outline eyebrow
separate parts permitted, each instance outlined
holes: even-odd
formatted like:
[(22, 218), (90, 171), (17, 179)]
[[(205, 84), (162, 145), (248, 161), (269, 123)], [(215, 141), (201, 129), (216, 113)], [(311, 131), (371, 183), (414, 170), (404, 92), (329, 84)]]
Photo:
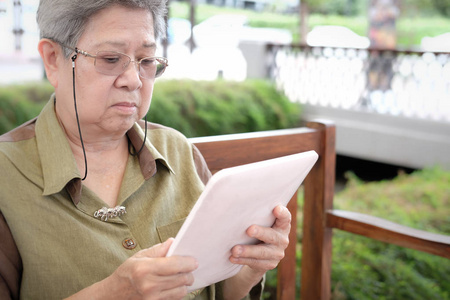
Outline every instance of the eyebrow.
[[(105, 45), (109, 45), (119, 47), (125, 47), (126, 45), (126, 43), (118, 41), (105, 41), (93, 45), (96, 47), (97, 47)], [(147, 49), (150, 48), (156, 48), (156, 43), (150, 42), (152, 43), (144, 43), (143, 42), (142, 47)]]

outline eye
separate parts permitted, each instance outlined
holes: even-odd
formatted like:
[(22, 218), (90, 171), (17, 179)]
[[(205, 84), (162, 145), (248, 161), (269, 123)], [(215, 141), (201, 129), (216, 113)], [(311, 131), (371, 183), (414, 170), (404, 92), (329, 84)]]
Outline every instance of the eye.
[(106, 56), (103, 56), (99, 57), (102, 61), (103, 63), (114, 64), (119, 62), (120, 60), (120, 56), (114, 55), (110, 55)]
[(140, 64), (144, 67), (153, 65), (155, 63), (155, 59), (153, 58), (143, 58), (140, 62)]

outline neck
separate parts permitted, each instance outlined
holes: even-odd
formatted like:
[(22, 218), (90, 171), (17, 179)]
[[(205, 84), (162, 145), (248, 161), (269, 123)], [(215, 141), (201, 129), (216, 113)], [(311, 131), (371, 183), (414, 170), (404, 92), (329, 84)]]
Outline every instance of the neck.
[(64, 125), (64, 123), (59, 120), (75, 158), (80, 174), (85, 174), (85, 154), (86, 156), (89, 172), (94, 172), (98, 171), (100, 173), (105, 172), (106, 169), (115, 164), (110, 163), (114, 161), (126, 161), (128, 154), (128, 141), (125, 134), (121, 135), (108, 136), (106, 135), (97, 137), (87, 134), (86, 135), (82, 128), (82, 133), (81, 137), (78, 130), (68, 130)]

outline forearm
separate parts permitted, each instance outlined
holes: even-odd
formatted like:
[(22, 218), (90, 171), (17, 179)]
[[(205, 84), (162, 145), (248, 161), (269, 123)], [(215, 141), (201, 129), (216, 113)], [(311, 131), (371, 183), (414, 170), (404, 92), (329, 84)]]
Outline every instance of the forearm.
[(65, 299), (68, 300), (76, 300), (89, 299), (93, 300), (114, 299), (114, 294), (110, 289), (108, 292), (107, 287), (107, 280), (109, 279), (105, 279), (92, 285), (86, 288), (67, 298)]
[(252, 269), (245, 265), (240, 272), (236, 275), (224, 281), (223, 286), (223, 298), (226, 300), (232, 300), (241, 299), (247, 296), (252, 288), (259, 283), (262, 279), (265, 273), (252, 270)]
[(114, 274), (92, 285), (87, 287), (73, 295), (65, 299), (68, 300), (82, 300), (86, 299), (95, 300), (101, 300), (128, 299), (129, 293), (127, 293), (127, 286), (123, 285), (121, 281), (116, 279)]

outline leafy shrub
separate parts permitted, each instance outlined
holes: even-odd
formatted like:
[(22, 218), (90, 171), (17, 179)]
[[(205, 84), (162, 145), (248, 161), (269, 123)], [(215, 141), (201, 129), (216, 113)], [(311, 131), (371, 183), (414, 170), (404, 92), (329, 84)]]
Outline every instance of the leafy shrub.
[[(338, 230), (333, 230), (332, 276), (332, 300), (375, 299), (395, 300), (410, 299), (435, 299), (446, 300), (450, 299), (450, 260), (419, 251), (392, 245)], [(450, 173), (437, 167), (418, 171), (409, 175), (401, 174), (392, 180), (366, 183), (358, 178), (352, 173), (347, 174), (349, 180), (344, 190), (335, 195), (334, 206), (338, 209), (360, 212), (384, 218), (414, 228), (450, 235), (450, 194), (448, 190), (450, 183)], [(298, 230), (298, 238), (300, 242), (297, 249), (301, 249), (302, 227), (302, 212), (303, 202), (302, 193), (299, 193)], [(268, 275), (268, 291), (265, 295), (265, 299), (275, 299), (274, 291), (276, 271)], [(297, 261), (301, 263), (301, 251), (297, 251)], [(300, 263), (297, 270), (300, 274)]]
[[(332, 300), (341, 300), (381, 299), (388, 300), (433, 299), (450, 300), (450, 260), (442, 257), (377, 241), (361, 236), (338, 230), (333, 230), (332, 275)], [(358, 178), (352, 173), (348, 173), (348, 182), (345, 189), (335, 195), (334, 205), (336, 209), (360, 212), (384, 218), (400, 224), (423, 230), (450, 235), (450, 195), (449, 191), (450, 181), (450, 172), (437, 167), (417, 171), (411, 174), (400, 174), (394, 179), (367, 183)], [(298, 223), (297, 268), (297, 288), (299, 292), (301, 257), (303, 193), (299, 191), (299, 208), (297, 216)], [(276, 299), (276, 269), (267, 273), (264, 299)]]
[[(162, 80), (156, 82), (151, 107), (148, 116), (149, 121), (159, 123), (179, 130), (189, 137), (266, 130), (293, 127), (298, 125), (300, 117), (300, 109), (298, 105), (292, 103), (270, 83), (266, 81), (230, 82), (225, 81), (201, 82), (186, 80)], [(4, 133), (37, 116), (53, 92), (52, 86), (47, 82), (22, 85), (15, 85), (0, 87), (0, 134)]]
[(0, 86), (0, 135), (37, 116), (53, 92), (53, 87), (47, 82), (43, 82), (41, 83), (35, 83), (24, 85), (16, 85)]
[[(363, 237), (336, 230), (333, 239), (333, 265), (332, 280), (335, 299), (450, 299), (450, 260), (418, 251), (384, 243)], [(337, 209), (352, 210), (384, 218), (397, 223), (419, 229), (450, 235), (450, 212), (448, 208), (450, 204), (450, 173), (438, 167), (414, 172), (410, 175), (400, 174), (393, 180), (369, 183), (365, 183), (358, 179), (352, 173), (348, 174), (349, 180), (346, 189), (336, 196), (335, 205)]]
[(257, 131), (293, 127), (298, 126), (300, 115), (299, 106), (292, 103), (269, 82), (260, 80), (243, 82), (213, 81), (168, 80), (158, 82), (155, 86), (151, 108), (148, 115), (149, 120), (169, 126), (179, 130), (189, 137)]

